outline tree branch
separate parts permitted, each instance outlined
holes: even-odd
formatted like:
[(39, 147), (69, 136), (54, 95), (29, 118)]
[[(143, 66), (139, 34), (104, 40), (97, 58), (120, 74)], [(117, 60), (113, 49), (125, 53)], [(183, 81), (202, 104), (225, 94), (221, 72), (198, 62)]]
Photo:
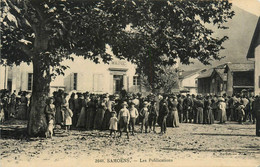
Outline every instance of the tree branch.
[[(34, 28), (32, 26), (33, 24), (31, 20), (25, 15), (23, 15), (17, 11), (18, 6), (17, 8), (10, 0), (7, 0), (5, 1), (7, 5), (11, 8), (11, 11), (14, 12), (15, 16), (22, 22), (26, 25), (33, 28), (34, 31)], [(27, 6), (25, 6), (26, 8), (26, 14), (27, 12)], [(25, 5), (26, 5), (24, 1), (23, 3)]]
[(21, 43), (18, 43), (19, 47), (21, 48), (23, 52), (27, 54), (28, 56), (32, 58), (33, 57), (33, 53), (29, 48), (29, 47)]

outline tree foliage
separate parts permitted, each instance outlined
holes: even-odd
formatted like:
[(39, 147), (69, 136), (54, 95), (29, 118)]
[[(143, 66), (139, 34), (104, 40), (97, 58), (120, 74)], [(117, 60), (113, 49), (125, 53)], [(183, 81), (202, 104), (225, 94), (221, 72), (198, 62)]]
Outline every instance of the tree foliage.
[(213, 60), (218, 60), (222, 58), (219, 54), (219, 50), (224, 49), (222, 46), (223, 42), (229, 38), (227, 36), (219, 37), (212, 37), (213, 30), (207, 28), (206, 24), (212, 24), (216, 26), (220, 29), (224, 29), (229, 28), (222, 25), (235, 14), (231, 9), (231, 4), (227, 1), (202, 1), (198, 0), (192, 1), (187, 0), (181, 1), (147, 1), (139, 1), (134, 9), (136, 10), (135, 17), (130, 21), (132, 29), (127, 36), (120, 36), (117, 40), (121, 42), (114, 42), (112, 47), (115, 54), (124, 56), (138, 65), (137, 73), (146, 75), (151, 86), (155, 89), (160, 85), (160, 75), (164, 73), (164, 67), (176, 64), (178, 58), (182, 64), (190, 64), (192, 59), (197, 59), (207, 66)]
[[(165, 0), (161, 1), (151, 0), (113, 0), (109, 1), (105, 0), (87, 0), (83, 1), (71, 0), (1, 0), (1, 57), (0, 61), (9, 65), (14, 64), (18, 65), (22, 62), (33, 63), (33, 84), (31, 120), (35, 120), (28, 125), (36, 128), (30, 133), (35, 134), (42, 130), (45, 123), (39, 115), (43, 114), (44, 102), (48, 94), (50, 81), (53, 76), (61, 74), (67, 67), (60, 64), (65, 59), (73, 59), (70, 54), (74, 53), (79, 56), (89, 59), (97, 63), (101, 61), (108, 62), (113, 58), (106, 51), (106, 44), (111, 47), (114, 55), (121, 59), (126, 59), (138, 65), (137, 72), (146, 75), (150, 85), (162, 85), (158, 76), (165, 72), (162, 67), (175, 65), (177, 57), (183, 64), (189, 64), (191, 58), (197, 59), (207, 65), (211, 60), (220, 59), (219, 51), (224, 48), (220, 45), (228, 38), (226, 36), (218, 38), (212, 36), (213, 31), (205, 26), (207, 24), (213, 24), (217, 26), (221, 29), (226, 29), (222, 24), (232, 17), (234, 13), (231, 9), (231, 5), (228, 1), (174, 0)], [(152, 90), (156, 87), (152, 86)]]
[[(213, 31), (207, 28), (204, 23), (213, 24), (221, 28), (227, 28), (221, 25), (235, 14), (231, 10), (231, 4), (227, 1), (202, 1), (198, 0), (190, 1), (186, 0), (182, 1), (136, 1), (132, 0), (126, 1), (121, 0), (107, 1), (83, 1), (49, 0), (3, 0), (1, 3), (2, 9), (1, 18), (2, 24), (1, 29), (2, 39), (1, 44), (2, 58), (7, 60), (8, 64), (26, 62), (31, 62), (34, 54), (40, 54), (46, 65), (58, 68), (61, 61), (65, 58), (70, 58), (70, 53), (76, 53), (92, 60), (98, 62), (100, 58), (106, 62), (110, 61), (112, 56), (107, 54), (105, 45), (108, 44), (112, 46), (114, 54), (121, 58), (126, 58), (138, 64), (149, 64), (148, 59), (161, 65), (172, 65), (176, 63), (178, 57), (183, 64), (190, 64), (190, 58), (194, 58), (199, 60), (206, 65), (212, 60), (221, 58), (218, 54), (221, 49), (223, 49), (222, 44), (227, 38), (226, 36), (219, 38), (212, 37)], [(40, 40), (46, 45), (43, 49), (39, 49), (37, 38), (45, 38)], [(126, 26), (130, 24), (133, 31), (124, 31)]]

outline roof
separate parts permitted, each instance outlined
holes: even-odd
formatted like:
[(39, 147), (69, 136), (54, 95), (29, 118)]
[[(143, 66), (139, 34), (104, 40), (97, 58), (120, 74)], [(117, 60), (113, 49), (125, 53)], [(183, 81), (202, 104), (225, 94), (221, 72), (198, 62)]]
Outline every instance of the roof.
[(208, 70), (202, 73), (197, 77), (198, 79), (201, 78), (207, 78), (211, 76), (213, 71), (213, 69), (208, 69)]
[(234, 63), (232, 64), (228, 64), (228, 65), (227, 67), (231, 70), (229, 71), (236, 72), (251, 71), (254, 71), (254, 64), (252, 63)]
[(215, 70), (219, 75), (223, 81), (227, 81), (227, 73), (224, 73), (225, 69), (215, 69)]
[(260, 18), (259, 16), (258, 20), (255, 30), (255, 31), (253, 35), (251, 43), (247, 54), (247, 58), (255, 58), (255, 49), (259, 44), (260, 46)]
[[(214, 67), (210, 68), (205, 72), (201, 73), (197, 78), (206, 78), (211, 77), (212, 73), (213, 73), (214, 69), (225, 69), (227, 65), (231, 63), (232, 62), (228, 62), (221, 64)], [(222, 77), (223, 81), (226, 81), (224, 76)]]
[(183, 70), (182, 75), (179, 76), (180, 79), (186, 78), (193, 75), (198, 73), (199, 72), (203, 70), (204, 69), (196, 69), (194, 70), (188, 71), (184, 71)]

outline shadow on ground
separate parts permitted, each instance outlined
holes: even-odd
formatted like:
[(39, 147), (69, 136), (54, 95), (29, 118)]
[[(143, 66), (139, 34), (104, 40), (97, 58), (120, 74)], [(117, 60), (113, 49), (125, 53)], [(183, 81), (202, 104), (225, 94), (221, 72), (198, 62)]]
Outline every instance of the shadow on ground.
[(255, 135), (251, 135), (241, 134), (223, 134), (209, 133), (190, 133), (193, 135), (199, 135), (214, 136), (240, 136), (253, 137), (257, 137)]

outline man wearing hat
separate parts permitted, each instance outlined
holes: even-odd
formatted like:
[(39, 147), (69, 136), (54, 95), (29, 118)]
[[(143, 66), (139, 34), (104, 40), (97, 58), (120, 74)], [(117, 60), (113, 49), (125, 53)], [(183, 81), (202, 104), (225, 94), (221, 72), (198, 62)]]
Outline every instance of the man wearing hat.
[(167, 100), (165, 99), (163, 99), (162, 102), (162, 106), (160, 108), (160, 112), (159, 112), (161, 116), (160, 116), (162, 120), (160, 121), (161, 123), (161, 134), (166, 133), (166, 127), (167, 129), (166, 125), (166, 121), (169, 111), (167, 104)]
[(140, 116), (141, 122), (142, 123), (141, 126), (141, 133), (143, 133), (143, 127), (145, 127), (145, 133), (147, 133), (148, 127), (148, 118), (149, 116), (148, 103), (146, 100), (143, 104), (144, 105), (140, 112)]
[(130, 125), (129, 125), (132, 130), (132, 135), (134, 135), (135, 129), (136, 118), (137, 118), (139, 114), (138, 111), (135, 106), (135, 103), (131, 102), (133, 103), (130, 103), (130, 109), (129, 107), (130, 117)]
[(153, 132), (156, 133), (155, 128), (155, 127), (159, 113), (158, 113), (156, 101), (154, 100), (155, 101), (151, 101), (151, 104), (149, 116), (149, 125), (151, 131), (151, 128)]
[(127, 102), (123, 102), (122, 104), (123, 108), (119, 111), (118, 118), (119, 124), (120, 138), (121, 136), (123, 131), (126, 131), (127, 135), (128, 140), (129, 138), (129, 132), (128, 127), (130, 120), (130, 114), (128, 109), (127, 108), (128, 105)]
[(192, 100), (189, 93), (188, 95), (187, 93), (187, 97), (186, 97), (183, 102), (183, 106), (184, 112), (183, 110), (184, 115), (183, 116), (184, 122), (191, 122), (191, 121), (190, 117), (191, 118), (190, 114), (192, 113)]

